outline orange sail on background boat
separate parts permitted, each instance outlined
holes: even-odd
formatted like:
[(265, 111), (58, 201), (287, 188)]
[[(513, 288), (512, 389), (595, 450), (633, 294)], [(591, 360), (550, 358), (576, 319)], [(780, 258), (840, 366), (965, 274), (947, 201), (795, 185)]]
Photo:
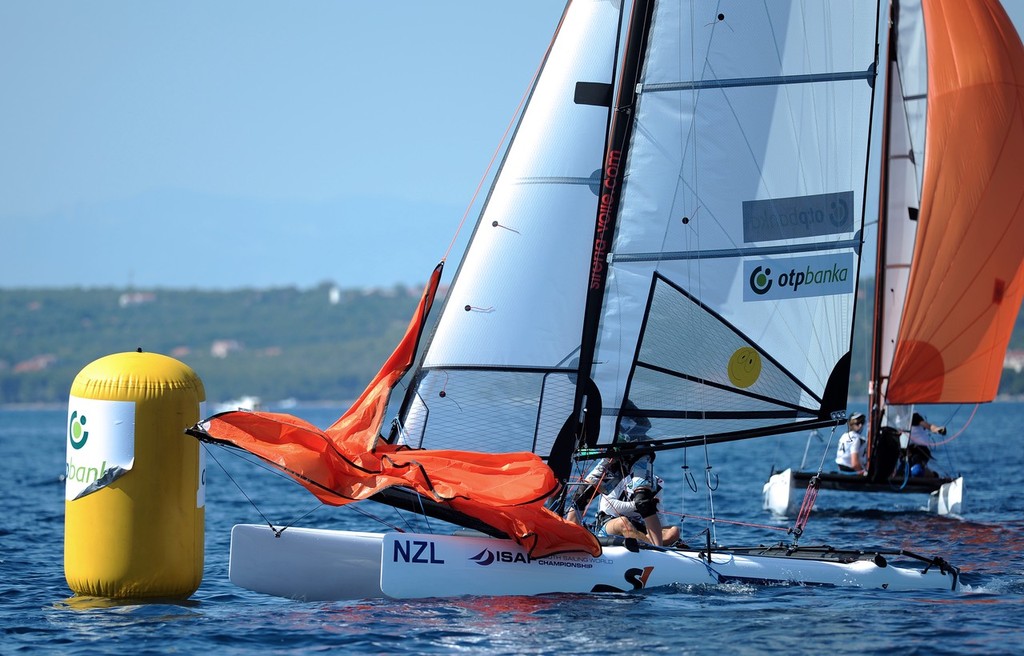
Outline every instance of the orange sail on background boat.
[(977, 403), (991, 401), (997, 393), (1006, 349), (1024, 297), (1024, 186), (1020, 178), (1024, 165), (1024, 53), (1018, 33), (998, 1), (954, 2), (927, 0), (923, 3), (928, 65), (926, 139), (917, 233), (903, 315), (888, 382), (881, 385), (881, 404), (948, 403)]

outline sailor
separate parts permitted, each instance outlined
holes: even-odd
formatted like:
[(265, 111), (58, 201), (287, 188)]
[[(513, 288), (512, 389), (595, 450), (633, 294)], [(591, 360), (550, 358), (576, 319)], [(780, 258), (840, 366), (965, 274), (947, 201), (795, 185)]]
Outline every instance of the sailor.
[[(575, 495), (567, 519), (578, 522), (587, 505), (599, 494), (600, 502), (597, 517), (597, 535), (602, 536), (619, 535), (638, 539), (658, 546), (675, 543), (679, 537), (679, 527), (663, 527), (658, 511), (664, 481), (653, 473), (654, 453), (631, 456), (627, 449), (622, 455), (602, 459), (584, 479), (584, 484)], [(646, 418), (627, 417), (621, 418), (617, 443), (624, 446), (635, 445), (645, 439), (651, 424)]]
[[(600, 460), (583, 479), (572, 496), (570, 507), (565, 516), (567, 520), (580, 524), (590, 505), (598, 495), (611, 492), (629, 472), (634, 462), (624, 453), (616, 457), (607, 457)], [(617, 434), (617, 443), (631, 442), (634, 436), (641, 440), (652, 426), (646, 417), (621, 417)], [(623, 409), (636, 410), (636, 405), (627, 400)]]
[(835, 460), (840, 471), (867, 475), (866, 441), (861, 433), (865, 423), (865, 415), (861, 413), (853, 413), (848, 420), (848, 430), (840, 437)]
[(643, 456), (634, 465), (629, 475), (621, 480), (612, 491), (601, 496), (597, 519), (599, 536), (611, 536), (618, 535), (635, 538), (658, 546), (675, 544), (681, 532), (677, 526), (663, 527), (659, 511), (664, 481), (659, 477), (653, 475), (653, 468), (643, 461), (650, 461), (653, 456)]
[(937, 473), (928, 468), (928, 464), (932, 457), (930, 449), (931, 440), (929, 436), (933, 433), (946, 436), (947, 431), (945, 427), (931, 424), (919, 413), (913, 412), (909, 437), (910, 443), (907, 448), (906, 461), (910, 466), (909, 475), (914, 476), (937, 477)]

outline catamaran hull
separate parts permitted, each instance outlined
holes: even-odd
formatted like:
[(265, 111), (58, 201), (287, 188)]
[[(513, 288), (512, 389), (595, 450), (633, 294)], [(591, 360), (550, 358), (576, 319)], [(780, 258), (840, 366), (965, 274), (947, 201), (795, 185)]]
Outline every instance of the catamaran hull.
[[(907, 484), (885, 482), (873, 483), (864, 478), (846, 474), (821, 474), (820, 489), (840, 490), (847, 492), (874, 492), (900, 494), (928, 494), (928, 509), (940, 515), (961, 515), (963, 507), (963, 477), (940, 482), (934, 479), (913, 479)], [(798, 472), (788, 469), (770, 477), (763, 487), (763, 508), (778, 516), (793, 516), (798, 512), (808, 481), (814, 474), (807, 472)]]
[(514, 542), (496, 538), (396, 533), (381, 534), (317, 529), (289, 528), (279, 535), (265, 525), (237, 525), (232, 528), (229, 577), (235, 585), (261, 593), (306, 600), (446, 597), (472, 595), (500, 596), (570, 593), (620, 592), (674, 585), (765, 584), (795, 584), (861, 587), (897, 590), (914, 589), (957, 590), (957, 570), (919, 563), (919, 567), (894, 567), (882, 557), (840, 558), (815, 558), (788, 556), (779, 550), (763, 549), (714, 550), (709, 561), (702, 551), (667, 549), (628, 549), (624, 546), (607, 546), (598, 558), (572, 553), (533, 560)]
[(963, 477), (959, 477), (951, 482), (943, 484), (937, 491), (932, 493), (929, 498), (929, 510), (940, 515), (961, 515), (963, 507)]

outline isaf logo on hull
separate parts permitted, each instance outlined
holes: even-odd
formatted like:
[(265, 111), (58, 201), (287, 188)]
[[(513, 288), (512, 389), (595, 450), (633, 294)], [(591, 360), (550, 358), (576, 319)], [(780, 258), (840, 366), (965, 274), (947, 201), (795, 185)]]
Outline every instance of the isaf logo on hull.
[(496, 562), (503, 563), (519, 563), (528, 564), (533, 561), (529, 556), (520, 552), (506, 551), (485, 549), (469, 559), (482, 566), (487, 566)]

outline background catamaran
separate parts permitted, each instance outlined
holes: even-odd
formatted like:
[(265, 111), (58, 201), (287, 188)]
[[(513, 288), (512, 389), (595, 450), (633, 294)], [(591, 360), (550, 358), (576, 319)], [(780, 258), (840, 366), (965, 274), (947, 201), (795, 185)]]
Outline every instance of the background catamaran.
[[(963, 477), (957, 474), (912, 477), (905, 453), (915, 404), (979, 404), (995, 399), (1006, 351), (1024, 293), (1024, 192), (1019, 176), (1024, 156), (1024, 48), (1015, 29), (998, 2), (943, 3), (926, 0), (900, 0), (894, 7), (889, 54), (883, 146), (887, 155), (882, 171), (881, 204), (876, 252), (873, 335), (870, 363), (867, 477), (788, 469), (772, 475), (764, 487), (764, 508), (778, 514), (794, 513), (810, 480), (820, 488), (839, 491), (927, 494), (931, 510), (943, 514), (963, 512)], [(936, 437), (931, 447), (954, 438)]]
[[(796, 546), (725, 548), (711, 538), (694, 547), (652, 548), (634, 542), (600, 543), (588, 530), (559, 517), (565, 491), (597, 457), (619, 452), (616, 429), (623, 417), (644, 417), (652, 426), (635, 450), (650, 453), (834, 426), (845, 418), (854, 304), (864, 212), (872, 192), (867, 186), (877, 68), (880, 8), (852, 0), (816, 3), (776, 2), (724, 14), (711, 2), (573, 0), (568, 4), (429, 339), (420, 341), (442, 270), (435, 271), (403, 341), (355, 405), (326, 431), (286, 414), (234, 412), (213, 416), (190, 431), (202, 440), (237, 446), (275, 464), (329, 505), (374, 499), (474, 529), (472, 536), (234, 527), (229, 571), (232, 581), (258, 591), (305, 598), (401, 597), (626, 590), (660, 585), (747, 582), (956, 589), (958, 572), (944, 561), (896, 551), (846, 551)], [(389, 396), (403, 375), (411, 382), (385, 438)]]

